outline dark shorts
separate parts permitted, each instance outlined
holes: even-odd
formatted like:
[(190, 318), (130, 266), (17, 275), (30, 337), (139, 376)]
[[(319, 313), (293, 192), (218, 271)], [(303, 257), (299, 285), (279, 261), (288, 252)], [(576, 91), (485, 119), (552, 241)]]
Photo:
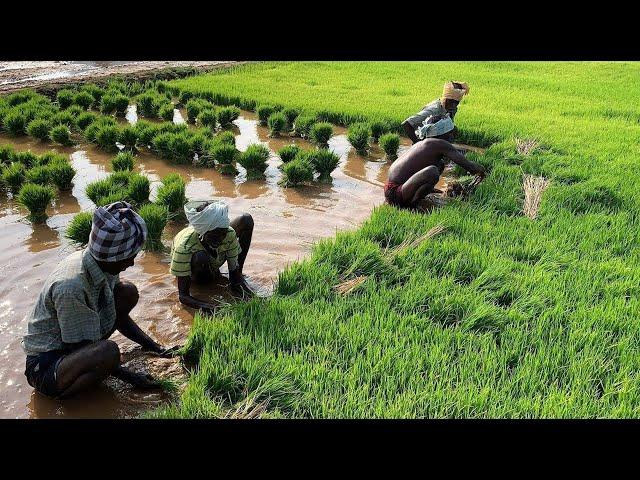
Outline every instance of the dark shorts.
[(388, 181), (384, 186), (384, 192), (385, 198), (389, 204), (399, 207), (404, 208), (410, 207), (403, 201), (402, 192), (402, 186), (403, 185)]
[(56, 385), (56, 370), (60, 362), (66, 354), (58, 350), (37, 354), (39, 355), (29, 355), (26, 359), (26, 364), (25, 375), (29, 384), (39, 392), (50, 397), (56, 397), (61, 394)]

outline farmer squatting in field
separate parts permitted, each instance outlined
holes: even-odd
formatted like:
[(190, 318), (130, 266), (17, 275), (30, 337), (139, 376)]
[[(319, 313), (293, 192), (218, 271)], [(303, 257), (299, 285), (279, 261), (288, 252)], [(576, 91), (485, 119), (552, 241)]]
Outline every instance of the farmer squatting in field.
[(160, 386), (152, 377), (127, 370), (120, 363), (120, 352), (117, 344), (108, 339), (116, 330), (145, 349), (165, 357), (173, 355), (177, 347), (167, 349), (155, 342), (134, 323), (129, 314), (138, 301), (138, 290), (132, 283), (120, 281), (119, 274), (134, 264), (134, 259), (144, 243), (147, 233), (145, 222), (126, 202), (118, 202), (96, 209), (93, 217), (90, 238), (87, 248), (72, 254), (58, 264), (46, 281), (36, 304), (28, 317), (28, 330), (21, 343), (27, 355), (25, 375), (29, 384), (42, 394), (53, 397), (67, 397), (98, 383), (111, 375), (140, 388), (154, 388)]
[(254, 295), (243, 277), (242, 270), (251, 242), (254, 223), (251, 215), (244, 214), (230, 221), (228, 214), (228, 205), (219, 201), (191, 201), (183, 207), (190, 225), (175, 235), (172, 246), (170, 272), (177, 277), (180, 302), (189, 307), (211, 311), (215, 310), (215, 305), (193, 298), (190, 291), (192, 281), (198, 283), (205, 283), (213, 280), (220, 275), (219, 268), (227, 261), (231, 286), (234, 292), (243, 296)]
[(424, 123), (428, 121), (430, 117), (438, 117), (448, 115), (453, 119), (457, 111), (458, 105), (462, 99), (469, 91), (469, 87), (467, 83), (461, 82), (448, 82), (444, 84), (442, 96), (424, 107), (421, 111), (405, 120), (402, 124), (404, 131), (414, 144), (426, 137), (420, 136), (419, 127)]

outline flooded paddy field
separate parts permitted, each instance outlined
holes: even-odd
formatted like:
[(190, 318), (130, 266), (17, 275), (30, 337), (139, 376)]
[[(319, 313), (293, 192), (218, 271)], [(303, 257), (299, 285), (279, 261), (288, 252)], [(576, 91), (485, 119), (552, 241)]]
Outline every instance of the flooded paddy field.
[[(288, 264), (304, 256), (318, 239), (335, 235), (336, 231), (354, 229), (369, 216), (372, 209), (384, 201), (382, 189), (390, 163), (384, 160), (384, 154), (375, 146), (366, 158), (357, 155), (346, 138), (346, 129), (336, 126), (328, 147), (340, 156), (340, 166), (332, 173), (332, 183), (320, 183), (298, 188), (284, 188), (278, 184), (283, 175), (278, 167), (281, 162), (275, 152), (292, 142), (308, 150), (313, 146), (304, 139), (285, 136), (270, 138), (266, 127), (260, 126), (254, 113), (243, 111), (233, 126), (237, 148), (243, 152), (251, 143), (262, 143), (270, 148), (271, 156), (263, 179), (246, 181), (246, 172), (239, 166), (240, 173), (236, 177), (222, 175), (214, 169), (172, 164), (145, 150), (139, 152), (135, 171), (148, 176), (152, 183), (152, 200), (162, 177), (176, 171), (186, 179), (186, 198), (222, 198), (229, 204), (231, 217), (247, 212), (256, 220), (253, 240), (244, 270), (252, 287), (262, 295), (269, 295), (279, 272)], [(124, 417), (136, 415), (169, 399), (167, 394), (135, 391), (116, 380), (111, 380), (97, 390), (62, 403), (39, 395), (28, 385), (24, 376), (24, 356), (19, 342), (27, 325), (22, 321), (35, 302), (45, 279), (55, 264), (78, 247), (65, 238), (66, 227), (77, 212), (94, 209), (94, 205), (85, 194), (85, 185), (109, 175), (113, 156), (86, 143), (71, 148), (55, 146), (27, 137), (13, 137), (2, 134), (0, 141), (22, 151), (30, 150), (39, 154), (52, 150), (69, 155), (76, 172), (73, 191), (61, 193), (47, 212), (49, 216), (45, 224), (32, 224), (26, 218), (27, 211), (16, 204), (10, 193), (4, 193), (0, 199), (0, 265), (3, 272), (0, 282), (0, 416), (12, 418), (85, 417)], [(163, 232), (164, 252), (140, 252), (134, 265), (122, 274), (122, 278), (137, 284), (141, 299), (131, 314), (135, 321), (161, 343), (171, 345), (184, 343), (195, 312), (181, 305), (178, 299), (177, 282), (169, 273), (171, 239), (185, 224), (170, 222)], [(160, 377), (181, 368), (174, 362), (152, 358), (152, 372)], [(135, 361), (141, 354), (129, 340), (116, 333), (125, 361)], [(194, 295), (228, 301), (225, 288), (195, 287)], [(131, 106), (124, 121), (135, 123), (137, 118), (135, 107)], [(173, 122), (181, 123), (186, 115), (176, 108)], [(407, 139), (403, 139), (399, 154), (411, 144)]]

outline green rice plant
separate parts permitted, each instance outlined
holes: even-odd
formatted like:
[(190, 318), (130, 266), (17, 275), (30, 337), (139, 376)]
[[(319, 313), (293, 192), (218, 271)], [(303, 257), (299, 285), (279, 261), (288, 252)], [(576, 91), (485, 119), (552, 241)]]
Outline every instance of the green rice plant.
[(134, 174), (130, 176), (128, 185), (127, 196), (135, 205), (143, 205), (149, 201), (150, 189), (150, 180), (144, 175), (138, 174)]
[(277, 152), (283, 163), (287, 163), (293, 160), (302, 150), (299, 146), (292, 144), (293, 145), (288, 145), (282, 148)]
[(42, 141), (48, 140), (51, 127), (51, 124), (48, 120), (40, 118), (36, 118), (30, 122), (27, 126), (26, 130), (28, 135), (32, 137), (36, 138)]
[(282, 183), (284, 186), (291, 187), (295, 187), (312, 181), (314, 176), (313, 171), (313, 166), (307, 161), (301, 158), (297, 158), (283, 165), (282, 168), (284, 175)]
[(118, 153), (111, 161), (112, 169), (114, 172), (119, 171), (129, 171), (133, 170), (135, 162), (134, 155), (130, 152), (123, 152)]
[(14, 110), (10, 110), (4, 117), (3, 122), (4, 128), (11, 134), (16, 136), (20, 135), (24, 135), (26, 132), (27, 118), (22, 112)]
[(125, 188), (129, 186), (130, 181), (133, 176), (132, 172), (128, 171), (118, 171), (112, 173), (108, 178), (111, 184), (119, 188)]
[(63, 125), (70, 127), (75, 125), (76, 116), (74, 114), (70, 109), (60, 111), (55, 114), (50, 118), (52, 126)]
[(235, 146), (224, 143), (213, 146), (209, 152), (210, 157), (220, 172), (224, 174), (233, 174), (237, 173), (236, 169), (234, 165), (239, 155), (239, 153)]
[(151, 91), (146, 91), (136, 97), (135, 101), (136, 103), (138, 115), (147, 118), (155, 118), (159, 116), (159, 109), (166, 98), (158, 96), (157, 92)]
[(217, 123), (217, 114), (215, 108), (205, 108), (200, 111), (197, 117), (197, 121), (198, 125), (210, 128), (215, 131)]
[(77, 171), (65, 159), (61, 161), (53, 161), (48, 164), (46, 168), (49, 170), (49, 176), (52, 183), (56, 185), (58, 189), (62, 191), (71, 190), (73, 185), (72, 181)]
[(81, 106), (73, 104), (65, 111), (73, 117), (73, 121), (71, 125), (75, 125), (75, 118), (79, 115), (83, 113), (85, 113), (85, 111)]
[(323, 148), (327, 147), (329, 139), (330, 139), (333, 133), (333, 127), (330, 123), (326, 122), (321, 122), (313, 124), (311, 128), (310, 133), (310, 137), (313, 142), (317, 145)]
[(116, 143), (120, 132), (118, 127), (113, 125), (102, 125), (97, 128), (95, 134), (95, 138), (94, 143), (100, 148), (106, 151), (116, 151), (117, 149)]
[[(198, 131), (196, 132), (189, 132), (189, 146), (191, 151), (199, 156), (203, 155), (211, 139), (207, 134), (202, 131)], [(208, 132), (210, 130), (204, 129)]]
[(85, 245), (89, 242), (92, 225), (93, 212), (80, 212), (75, 215), (67, 227), (65, 234), (65, 237), (80, 245)]
[(75, 125), (77, 129), (83, 131), (91, 124), (97, 119), (97, 114), (90, 112), (84, 112), (75, 118)]
[(50, 186), (46, 186), (28, 183), (25, 183), (20, 189), (16, 199), (18, 203), (28, 209), (30, 213), (29, 217), (33, 222), (42, 221), (47, 218), (46, 211), (47, 207), (56, 196), (54, 189)]
[(105, 197), (111, 194), (115, 189), (113, 184), (109, 178), (93, 181), (87, 185), (85, 189), (85, 193), (89, 199), (97, 205), (100, 198)]
[(169, 183), (164, 183), (158, 188), (155, 203), (166, 208), (169, 213), (174, 215), (182, 212), (186, 199), (185, 193), (186, 189), (184, 182), (173, 181)]
[(217, 134), (216, 135), (213, 140), (214, 145), (215, 144), (225, 144), (235, 146), (235, 138), (234, 134), (230, 131), (224, 131)]
[(0, 164), (9, 164), (15, 152), (14, 148), (10, 145), (0, 145)]
[(13, 191), (17, 191), (21, 187), (25, 180), (26, 172), (26, 168), (23, 164), (18, 162), (14, 162), (3, 169), (2, 173), (2, 177), (3, 183), (9, 187)]
[(89, 83), (82, 86), (79, 90), (87, 92), (91, 94), (93, 98), (92, 107), (98, 107), (103, 94), (104, 94), (104, 89), (93, 83)]
[(247, 170), (247, 177), (256, 177), (261, 176), (267, 167), (267, 163), (270, 153), (268, 148), (261, 144), (252, 144), (247, 147), (247, 149), (238, 156), (237, 162)]
[(118, 133), (117, 142), (123, 145), (124, 149), (131, 152), (136, 150), (136, 145), (138, 141), (137, 133), (135, 127), (128, 125), (121, 128)]
[(163, 133), (158, 133), (152, 138), (151, 143), (151, 147), (160, 157), (165, 158), (170, 158), (171, 154), (171, 145), (172, 139), (174, 134), (167, 132)]
[(303, 138), (309, 138), (312, 126), (317, 122), (316, 117), (309, 115), (302, 114), (297, 117), (294, 123), (294, 134)]
[(108, 126), (116, 126), (117, 122), (113, 118), (105, 116), (102, 116), (97, 118), (84, 129), (83, 134), (86, 140), (95, 144), (96, 140), (97, 132), (102, 128)]
[(169, 102), (167, 102), (162, 104), (159, 108), (158, 113), (159, 117), (166, 121), (173, 121), (174, 115), (174, 107), (173, 103)]
[(275, 112), (269, 116), (267, 121), (268, 127), (270, 131), (270, 136), (278, 136), (285, 129), (287, 124), (287, 120), (284, 114), (280, 112)]
[(371, 138), (372, 137), (374, 143), (378, 142), (380, 137), (385, 133), (389, 131), (388, 126), (385, 122), (379, 120), (375, 120), (370, 123)]
[(149, 250), (157, 250), (162, 248), (161, 235), (168, 221), (168, 211), (166, 207), (152, 203), (148, 203), (140, 208), (138, 212), (145, 222), (147, 229), (147, 239), (144, 247)]
[(330, 175), (339, 164), (340, 158), (337, 154), (327, 149), (316, 149), (305, 153), (307, 160), (313, 167), (315, 171), (319, 173), (320, 179), (324, 181), (330, 181)]
[(154, 137), (157, 133), (157, 127), (149, 122), (143, 120), (139, 120), (133, 128), (137, 138), (137, 145), (142, 146), (148, 146), (151, 144)]
[(286, 108), (281, 112), (285, 115), (287, 128), (289, 131), (293, 130), (296, 119), (297, 119), (301, 112), (300, 109), (294, 108)]
[(180, 183), (185, 184), (185, 180), (184, 179), (180, 174), (176, 173), (171, 173), (162, 178), (162, 183), (166, 185), (173, 183)]
[(52, 127), (50, 131), (49, 136), (52, 142), (65, 146), (68, 146), (72, 144), (71, 133), (68, 126), (64, 125), (57, 125)]
[(98, 207), (105, 207), (111, 204), (122, 201), (131, 202), (131, 201), (128, 197), (128, 191), (122, 188), (115, 188), (107, 195), (101, 197), (97, 200), (96, 205)]
[(195, 123), (198, 116), (200, 112), (204, 109), (209, 108), (213, 108), (214, 106), (212, 103), (200, 98), (195, 98), (188, 100), (185, 106), (187, 117), (188, 122)]
[(95, 103), (95, 99), (93, 95), (89, 92), (85, 91), (80, 91), (74, 94), (73, 100), (73, 104), (78, 106), (85, 110), (88, 110)]
[(226, 128), (230, 127), (237, 118), (239, 118), (241, 112), (239, 108), (235, 106), (225, 106), (219, 108), (217, 112), (218, 118), (221, 128)]
[(122, 116), (125, 114), (129, 104), (129, 98), (125, 95), (121, 93), (109, 90), (103, 94), (100, 103), (100, 111), (105, 114), (116, 114)]
[(386, 133), (379, 138), (379, 143), (386, 155), (387, 159), (392, 160), (397, 159), (397, 154), (400, 143), (400, 139), (398, 134), (392, 133)]
[(47, 166), (54, 163), (68, 163), (68, 157), (62, 154), (60, 154), (54, 151), (48, 151), (38, 156), (33, 166)]
[(15, 152), (11, 157), (11, 162), (18, 162), (25, 166), (27, 169), (32, 167), (38, 165), (39, 161), (39, 156), (29, 150), (30, 151), (25, 151)]
[(71, 89), (62, 89), (57, 92), (56, 96), (56, 100), (58, 104), (61, 109), (65, 109), (71, 106), (73, 103), (76, 92)]
[(266, 126), (268, 121), (269, 116), (276, 112), (276, 108), (272, 105), (259, 105), (256, 109), (256, 113), (257, 113), (260, 124)]
[(20, 90), (9, 95), (6, 98), (7, 105), (11, 107), (26, 103), (40, 96), (32, 90), (26, 89), (24, 90)]
[(370, 134), (370, 129), (369, 124), (360, 122), (361, 123), (355, 123), (349, 126), (347, 138), (350, 143), (360, 155), (367, 155), (368, 142)]
[(189, 91), (181, 91), (178, 96), (179, 102), (182, 105), (186, 105), (186, 104), (189, 100), (193, 98), (193, 93)]
[(50, 180), (50, 170), (45, 166), (36, 166), (27, 170), (25, 177), (25, 182), (33, 184), (42, 185), (47, 185)]

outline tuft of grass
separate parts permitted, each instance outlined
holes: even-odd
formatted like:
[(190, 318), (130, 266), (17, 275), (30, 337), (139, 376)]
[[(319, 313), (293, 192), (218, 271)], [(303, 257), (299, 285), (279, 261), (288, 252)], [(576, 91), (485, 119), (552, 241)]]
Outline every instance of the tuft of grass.
[(301, 113), (301, 110), (297, 108), (285, 108), (282, 112), (286, 119), (287, 130), (291, 131), (294, 127), (296, 120)]
[(118, 127), (114, 125), (101, 125), (96, 129), (95, 134), (95, 138), (94, 143), (100, 148), (108, 152), (114, 151), (118, 150), (117, 149), (116, 141), (117, 142), (120, 131)]
[(303, 138), (309, 138), (310, 136), (311, 129), (317, 121), (316, 116), (302, 114), (297, 117), (294, 123), (294, 134)]
[(29, 217), (33, 222), (42, 221), (47, 218), (46, 209), (54, 198), (55, 198), (56, 194), (54, 190), (51, 186), (46, 186), (28, 183), (25, 183), (20, 189), (16, 199), (18, 203), (28, 209), (30, 213)]
[(252, 144), (247, 147), (246, 151), (242, 152), (238, 157), (237, 162), (247, 170), (247, 175), (251, 177), (259, 176), (263, 174), (267, 166), (267, 161), (270, 154), (268, 148), (261, 144)]
[(181, 178), (181, 181), (171, 181), (167, 183), (163, 183), (158, 189), (155, 203), (163, 207), (165, 207), (170, 214), (178, 214), (182, 212), (184, 205), (187, 201), (185, 196), (186, 188), (184, 181)]
[(56, 185), (58, 189), (62, 191), (71, 190), (73, 184), (72, 182), (77, 170), (64, 159), (61, 161), (53, 161), (48, 164), (46, 168), (48, 168), (51, 182)]
[(42, 141), (49, 140), (49, 133), (51, 129), (51, 124), (48, 120), (41, 118), (36, 118), (30, 122), (27, 126), (26, 131), (29, 136), (36, 138)]
[(320, 122), (314, 124), (311, 128), (309, 136), (314, 143), (319, 146), (325, 148), (328, 144), (328, 142), (331, 137), (333, 133), (333, 127), (330, 123), (326, 122)]
[(78, 91), (73, 97), (73, 104), (78, 106), (87, 111), (95, 102), (95, 98), (90, 92), (86, 91)]
[(293, 145), (288, 145), (282, 148), (277, 152), (283, 163), (287, 163), (293, 160), (302, 150), (299, 146), (292, 144)]
[(136, 205), (143, 205), (149, 201), (150, 189), (150, 181), (145, 175), (139, 174), (132, 174), (129, 179), (127, 190), (127, 197)]
[(398, 134), (392, 133), (386, 133), (379, 138), (379, 143), (386, 155), (387, 159), (392, 160), (396, 159), (400, 143), (400, 139)]
[(52, 127), (49, 133), (49, 136), (52, 142), (65, 146), (68, 146), (72, 144), (71, 133), (67, 125), (57, 125)]
[(217, 114), (215, 108), (209, 107), (210, 108), (205, 108), (201, 110), (197, 117), (197, 124), (201, 126), (209, 128), (215, 131), (217, 124)]
[(80, 212), (73, 217), (66, 230), (65, 237), (80, 245), (85, 245), (89, 242), (92, 225), (93, 212)]
[(83, 131), (91, 124), (97, 119), (97, 114), (90, 112), (83, 112), (75, 118), (75, 124), (78, 130)]
[(330, 175), (339, 164), (340, 158), (337, 154), (327, 149), (316, 149), (306, 153), (306, 158), (320, 176), (320, 179), (324, 181), (330, 181)]
[(47, 185), (50, 180), (50, 170), (45, 166), (36, 166), (26, 171), (25, 182), (33, 184), (42, 185)]
[(174, 103), (168, 102), (162, 104), (159, 108), (158, 113), (159, 117), (166, 121), (172, 122), (174, 117), (174, 110), (175, 108), (173, 104)]
[(267, 122), (271, 137), (272, 136), (279, 136), (280, 133), (285, 130), (287, 123), (286, 117), (283, 113), (279, 112), (275, 112), (268, 117)]
[(69, 89), (60, 89), (56, 94), (56, 101), (61, 109), (66, 109), (72, 105), (76, 94), (75, 90)]
[(112, 169), (114, 172), (121, 171), (129, 171), (133, 170), (135, 162), (135, 156), (130, 152), (120, 152), (111, 160)]
[(3, 123), (5, 129), (11, 134), (15, 136), (22, 135), (26, 134), (26, 126), (28, 122), (26, 115), (18, 111), (11, 110), (4, 116)]
[(157, 250), (162, 248), (162, 243), (161, 239), (162, 233), (168, 221), (168, 211), (166, 207), (152, 203), (148, 203), (140, 208), (138, 212), (145, 222), (147, 229), (147, 239), (145, 243), (145, 248), (149, 250)]
[(239, 153), (235, 146), (224, 143), (213, 145), (209, 151), (209, 155), (212, 161), (215, 162), (216, 167), (223, 173), (228, 174), (234, 174), (236, 170), (234, 165), (239, 155)]
[(221, 128), (226, 128), (230, 127), (237, 118), (239, 118), (241, 112), (239, 108), (235, 106), (225, 106), (219, 108), (217, 112), (218, 120), (220, 124)]
[(2, 170), (2, 177), (3, 183), (7, 185), (12, 191), (17, 191), (23, 184), (25, 180), (26, 174), (26, 166), (19, 162), (14, 162)]
[(281, 166), (284, 174), (283, 185), (289, 187), (295, 187), (312, 181), (314, 176), (313, 171), (313, 166), (307, 161), (301, 158), (297, 158)]
[(367, 153), (369, 137), (370, 137), (370, 128), (369, 124), (360, 122), (361, 123), (355, 123), (349, 126), (347, 138), (350, 143), (360, 155), (365, 156)]
[(271, 115), (277, 111), (276, 107), (272, 105), (259, 105), (256, 109), (256, 111), (260, 124), (266, 126), (268, 121), (268, 119)]

